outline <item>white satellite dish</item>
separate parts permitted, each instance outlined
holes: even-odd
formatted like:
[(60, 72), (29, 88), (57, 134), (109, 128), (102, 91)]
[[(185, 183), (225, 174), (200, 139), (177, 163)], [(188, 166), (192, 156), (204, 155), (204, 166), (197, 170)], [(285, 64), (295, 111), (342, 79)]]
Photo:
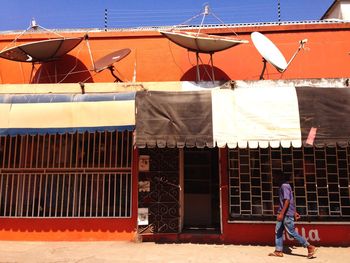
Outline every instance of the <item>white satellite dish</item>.
[(299, 46), (297, 50), (289, 61), (288, 63), (285, 58), (281, 52), (272, 41), (262, 34), (258, 32), (253, 32), (251, 35), (252, 41), (254, 45), (263, 58), (264, 65), (263, 70), (260, 76), (260, 79), (263, 79), (264, 72), (266, 67), (266, 62), (268, 62), (272, 65), (282, 74), (288, 67), (292, 61), (298, 53), (304, 46), (308, 40), (306, 39), (299, 41)]

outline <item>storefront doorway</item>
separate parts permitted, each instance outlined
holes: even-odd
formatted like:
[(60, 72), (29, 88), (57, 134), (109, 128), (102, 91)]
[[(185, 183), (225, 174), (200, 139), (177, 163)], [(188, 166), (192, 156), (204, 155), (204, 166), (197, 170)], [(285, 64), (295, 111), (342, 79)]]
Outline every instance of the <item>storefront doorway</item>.
[(183, 166), (184, 170), (183, 175), (183, 216), (183, 225), (182, 232), (218, 231), (220, 228), (220, 209), (219, 186), (218, 152), (217, 148), (212, 149), (208, 148), (201, 149), (195, 148), (185, 148), (183, 156)]
[(174, 148), (145, 148), (139, 150), (140, 156), (140, 160), (145, 159), (149, 164), (146, 169), (139, 169), (139, 184), (138, 199), (139, 217), (138, 228), (139, 234), (182, 233), (218, 233), (220, 229), (220, 209), (219, 180), (218, 149), (204, 148), (206, 149), (192, 148), (186, 148), (182, 149)]

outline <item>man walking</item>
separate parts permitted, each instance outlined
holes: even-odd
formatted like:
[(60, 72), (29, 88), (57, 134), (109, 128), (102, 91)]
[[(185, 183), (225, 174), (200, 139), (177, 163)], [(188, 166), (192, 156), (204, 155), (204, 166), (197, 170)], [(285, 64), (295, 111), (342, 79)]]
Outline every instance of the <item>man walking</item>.
[(289, 183), (289, 176), (280, 171), (278, 180), (280, 181), (279, 196), (279, 206), (276, 225), (275, 230), (275, 251), (269, 254), (269, 256), (283, 257), (283, 234), (284, 228), (288, 234), (299, 242), (303, 247), (307, 248), (308, 252), (307, 258), (313, 258), (316, 251), (316, 247), (311, 245), (306, 239), (298, 234), (295, 230), (294, 220), (299, 220), (300, 216), (296, 211), (292, 189)]

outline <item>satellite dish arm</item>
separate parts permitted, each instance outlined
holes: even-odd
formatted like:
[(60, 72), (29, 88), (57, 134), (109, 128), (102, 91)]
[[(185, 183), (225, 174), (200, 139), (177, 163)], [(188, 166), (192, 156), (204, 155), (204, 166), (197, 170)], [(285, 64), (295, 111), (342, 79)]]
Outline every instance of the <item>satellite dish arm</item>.
[(84, 37), (84, 38), (86, 42), (86, 46), (87, 44), (89, 54), (93, 69), (95, 71), (96, 69), (94, 61), (91, 50), (89, 42), (88, 38), (89, 40), (89, 37), (87, 33)]
[(303, 49), (308, 40), (306, 39), (302, 39), (304, 40), (299, 41), (299, 46), (298, 48), (291, 58), (287, 64), (286, 68), (283, 70), (279, 72), (283, 73), (286, 70), (291, 63), (299, 52), (300, 52), (301, 49)]

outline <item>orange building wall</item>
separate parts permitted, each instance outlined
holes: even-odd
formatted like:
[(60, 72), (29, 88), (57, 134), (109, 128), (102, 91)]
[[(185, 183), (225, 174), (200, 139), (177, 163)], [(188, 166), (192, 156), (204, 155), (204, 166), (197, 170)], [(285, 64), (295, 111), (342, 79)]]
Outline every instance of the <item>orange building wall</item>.
[[(269, 37), (280, 49), (288, 61), (299, 45), (298, 41), (305, 38), (309, 40), (304, 51), (303, 49), (284, 74), (278, 73), (271, 65), (267, 66), (265, 79), (292, 79), (315, 78), (341, 78), (350, 76), (350, 47), (349, 43), (350, 35), (350, 23), (341, 23), (337, 24), (303, 24), (245, 27), (234, 29), (240, 38), (249, 40), (249, 44), (243, 44), (214, 54), (214, 63), (217, 80), (239, 79), (244, 80), (258, 80), (263, 66), (261, 57), (253, 45), (250, 36), (251, 31), (259, 31)], [(125, 48), (130, 48), (132, 52), (121, 61), (116, 63), (117, 74), (123, 81), (132, 81), (135, 68), (137, 81), (166, 81), (195, 80), (195, 54), (175, 44), (155, 31), (120, 32), (114, 31), (111, 32), (95, 32), (89, 33), (89, 38), (92, 54), (95, 60), (113, 51)], [(47, 83), (66, 82), (111, 82), (115, 81), (107, 69), (99, 74), (92, 71), (92, 66), (86, 42), (84, 41), (62, 59), (58, 61), (35, 65), (31, 79), (32, 63), (21, 63), (0, 59), (0, 83), (30, 83), (43, 82)], [(45, 39), (49, 34), (31, 34), (21, 38), (18, 44)], [(0, 50), (9, 45), (16, 35), (0, 35)], [(233, 34), (227, 29), (208, 29), (207, 33)], [(86, 32), (61, 33), (68, 37), (84, 36)], [(209, 56), (204, 54), (203, 61), (207, 64)], [(69, 72), (73, 73), (66, 76)]]

